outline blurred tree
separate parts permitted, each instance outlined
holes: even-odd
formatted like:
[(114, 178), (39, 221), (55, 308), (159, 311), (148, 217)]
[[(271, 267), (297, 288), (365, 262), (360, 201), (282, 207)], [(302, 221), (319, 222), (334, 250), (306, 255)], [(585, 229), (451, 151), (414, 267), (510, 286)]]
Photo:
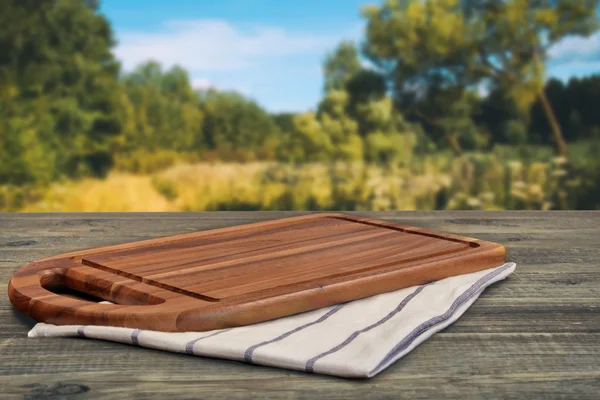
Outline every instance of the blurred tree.
[(598, 102), (600, 98), (600, 74), (595, 75), (582, 78), (571, 78), (567, 86), (567, 95), (568, 103), (571, 108), (569, 118), (576, 118), (572, 114), (578, 114), (579, 121), (572, 121), (577, 125), (580, 123), (582, 127), (574, 126), (570, 130), (571, 136), (575, 138), (600, 138), (600, 114), (598, 111)]
[(97, 3), (78, 0), (49, 0), (33, 1), (0, 0), (0, 25), (2, 29), (0, 36), (0, 120), (2, 120), (0, 136), (0, 159), (9, 161), (0, 166), (0, 181), (18, 183), (49, 181), (61, 175), (79, 176), (87, 174), (104, 175), (112, 164), (112, 153), (118, 142), (122, 127), (121, 95), (117, 79), (120, 68), (111, 51), (114, 41), (109, 23), (97, 10)]
[[(235, 92), (224, 92), (213, 89), (196, 91), (192, 89), (187, 71), (176, 65), (165, 72), (156, 61), (149, 61), (139, 66), (132, 72), (123, 76), (123, 81), (128, 97), (126, 135), (125, 150), (132, 151), (141, 148), (151, 151), (160, 150), (170, 150), (178, 152), (209, 152), (220, 159), (241, 161), (257, 158), (275, 158), (274, 151), (278, 144), (280, 129), (274, 118), (256, 103)], [(293, 125), (288, 115), (288, 128)], [(279, 119), (284, 122), (285, 117)]]
[(221, 92), (211, 89), (204, 93), (200, 101), (200, 106), (205, 115), (203, 127), (203, 138), (204, 144), (208, 149), (239, 152), (245, 152), (252, 157), (256, 151), (267, 144), (271, 147), (270, 140), (277, 137), (280, 131), (273, 118), (261, 107), (254, 101), (234, 92)]
[(506, 142), (513, 145), (524, 145), (527, 141), (527, 127), (522, 121), (518, 120), (511, 120), (513, 119), (504, 121), (500, 126), (502, 131), (502, 135)]
[(528, 135), (529, 117), (529, 113), (525, 110), (520, 109), (510, 97), (500, 88), (494, 88), (481, 102), (473, 117), (474, 122), (484, 131), (490, 135), (492, 143), (508, 143), (512, 144), (534, 142), (541, 140), (532, 132)]
[[(358, 52), (353, 42), (345, 41), (339, 44), (334, 51), (328, 54), (323, 66), (325, 78), (324, 95), (315, 112), (311, 111), (293, 116), (288, 114), (275, 116), (284, 133), (278, 152), (278, 158), (295, 161), (346, 160), (361, 160), (366, 157), (369, 161), (386, 162), (398, 159), (394, 155), (412, 153), (414, 144), (406, 131), (408, 125), (400, 113), (395, 110), (393, 102), (386, 94), (386, 83), (384, 77), (377, 72), (362, 66), (360, 62)], [(374, 135), (369, 142), (368, 155), (363, 138)], [(389, 147), (394, 145), (401, 146), (392, 151)], [(380, 143), (382, 147), (381, 152), (377, 147)]]
[(326, 93), (333, 90), (344, 90), (348, 81), (361, 71), (362, 67), (360, 63), (358, 51), (355, 45), (352, 41), (343, 41), (338, 44), (335, 50), (327, 55), (323, 65), (324, 83), (324, 89)]
[(292, 132), (294, 128), (294, 124), (293, 121), (296, 114), (292, 113), (280, 113), (272, 115), (273, 120), (277, 125), (282, 133)]
[(364, 133), (366, 142), (366, 157), (367, 161), (383, 163), (400, 162), (405, 162), (409, 161), (415, 148), (417, 139), (416, 137), (417, 129), (413, 124), (408, 123), (400, 112), (396, 110), (392, 98), (387, 96), (377, 100), (372, 100), (366, 103), (359, 104), (357, 111), (365, 129)]
[(428, 134), (437, 137), (441, 137), (456, 154), (462, 153), (458, 140), (459, 132), (444, 124), (450, 121), (464, 119), (462, 114), (455, 114), (453, 105), (461, 103), (466, 105), (464, 92), (466, 87), (474, 84), (469, 77), (461, 72), (469, 63), (469, 54), (460, 49), (468, 45), (469, 32), (460, 15), (456, 11), (456, 1), (449, 0), (427, 1), (387, 1), (381, 6), (372, 5), (363, 9), (363, 14), (368, 20), (366, 41), (364, 45), (364, 53), (386, 77), (391, 83), (395, 100), (410, 120), (420, 122)]
[(191, 86), (189, 77), (187, 72), (181, 68), (176, 66), (167, 71), (163, 71), (159, 63), (152, 60), (137, 67), (133, 72), (124, 75), (122, 79), (128, 97), (127, 116), (128, 123), (125, 130), (126, 139), (123, 149), (129, 151), (143, 149), (152, 151), (162, 149), (186, 152), (196, 150), (203, 145), (202, 136), (202, 128), (203, 114), (199, 107), (197, 98)]
[[(365, 108), (369, 108), (369, 104), (373, 103), (376, 104), (387, 98), (385, 80), (383, 76), (374, 70), (363, 68), (347, 81), (346, 86), (346, 91), (349, 96), (347, 107), (347, 112), (358, 124), (359, 133), (363, 138), (373, 128), (365, 114)], [(391, 112), (395, 113), (392, 106)]]
[[(600, 97), (600, 75), (581, 78), (571, 78), (566, 84), (556, 79), (550, 79), (546, 84), (546, 91), (548, 99), (555, 107), (557, 120), (561, 126), (565, 127), (564, 137), (568, 140), (575, 140), (593, 137), (593, 132), (600, 129), (600, 115), (597, 111), (597, 104)], [(545, 116), (543, 106), (540, 101), (536, 101), (531, 110), (531, 124), (530, 128), (533, 133), (540, 135), (551, 129)]]
[(340, 90), (331, 90), (320, 103), (318, 116), (321, 126), (324, 132), (332, 146), (331, 157), (336, 160), (359, 160), (363, 158), (362, 138), (359, 135), (359, 127), (356, 121), (350, 116), (346, 112), (349, 100), (349, 95), (346, 91)]
[(323, 161), (331, 158), (333, 150), (333, 146), (329, 137), (323, 129), (316, 113), (310, 111), (305, 113), (299, 114), (294, 117), (294, 131), (287, 139), (284, 143), (286, 150), (282, 151), (287, 155), (287, 159), (294, 162), (305, 161)]
[[(502, 87), (497, 87), (482, 100), (478, 111), (474, 116), (475, 123), (483, 129), (489, 132), (494, 143), (514, 143), (507, 136), (508, 132), (512, 131), (511, 137), (526, 136), (518, 140), (519, 144), (523, 140), (527, 143), (539, 145), (552, 144), (552, 137), (548, 137), (547, 132), (551, 131), (543, 106), (538, 98), (529, 110), (520, 109), (508, 94), (504, 93)], [(556, 117), (560, 126), (564, 128), (564, 138), (568, 141), (575, 141), (594, 137), (594, 132), (600, 130), (600, 116), (597, 112), (596, 104), (600, 95), (600, 75), (593, 75), (582, 78), (571, 78), (566, 84), (555, 78), (550, 79), (546, 82), (544, 90), (550, 102), (554, 107)], [(518, 130), (519, 134), (515, 135)]]
[[(354, 43), (349, 41), (343, 41), (328, 55), (324, 64), (325, 80), (324, 89), (325, 95), (319, 104), (315, 116), (323, 133), (329, 140), (321, 143), (330, 143), (333, 148), (329, 151), (333, 159), (355, 160), (365, 158), (370, 161), (387, 163), (396, 160), (399, 154), (413, 153), (413, 143), (404, 134), (408, 126), (401, 113), (394, 109), (393, 101), (387, 94), (386, 80), (380, 73), (361, 64), (358, 51)], [(372, 137), (363, 144), (363, 138), (368, 138)], [(389, 146), (400, 146), (392, 150)]]
[[(362, 119), (359, 111), (360, 105), (379, 100), (386, 95), (386, 85), (385, 78), (377, 72), (362, 66), (359, 57), (359, 53), (353, 41), (342, 41), (333, 52), (328, 54), (323, 66), (324, 74), (324, 91), (326, 98), (332, 92), (344, 93), (345, 98), (343, 102), (344, 112), (348, 113), (358, 123), (360, 134), (364, 137), (368, 128)], [(319, 103), (318, 111), (322, 112), (322, 107), (332, 102), (325, 99)]]
[[(386, 75), (393, 84), (396, 96), (413, 115), (430, 127), (437, 126), (455, 152), (459, 152), (455, 137), (437, 118), (456, 119), (450, 105), (465, 102), (464, 92), (485, 85), (490, 89), (500, 87), (513, 98), (520, 108), (526, 109), (538, 98), (551, 127), (558, 155), (566, 155), (566, 148), (560, 127), (542, 85), (544, 68), (548, 48), (568, 35), (590, 35), (597, 27), (598, 0), (540, 0), (535, 2), (526, 0), (388, 0), (381, 6), (372, 5), (364, 8), (363, 13), (368, 20), (365, 53)], [(428, 106), (431, 92), (447, 103), (447, 111), (437, 108), (434, 114)]]
[[(545, 133), (552, 132), (552, 124), (555, 123), (562, 128), (568, 128), (567, 124), (570, 106), (566, 97), (566, 87), (560, 80), (552, 78), (548, 80), (543, 91), (547, 102), (552, 103), (555, 111), (553, 111), (554, 123), (547, 118), (547, 110), (540, 98), (532, 104), (531, 111), (531, 115), (532, 119), (530, 127), (537, 140), (536, 142), (540, 144), (548, 144), (553, 142), (546, 137)], [(564, 134), (568, 137), (568, 131)]]

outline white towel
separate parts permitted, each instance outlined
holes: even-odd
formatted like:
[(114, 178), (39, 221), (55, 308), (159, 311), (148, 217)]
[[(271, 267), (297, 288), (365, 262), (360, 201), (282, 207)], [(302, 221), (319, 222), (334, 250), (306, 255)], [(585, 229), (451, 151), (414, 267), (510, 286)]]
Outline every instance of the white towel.
[(101, 326), (61, 326), (39, 323), (28, 333), (29, 338), (75, 336), (113, 341), (138, 346), (198, 356), (207, 356), (263, 365), (344, 377), (367, 378), (374, 376), (405, 355), (434, 334), (456, 321), (471, 305), (486, 287), (509, 276), (516, 268), (515, 263), (507, 263), (501, 266), (473, 273), (456, 276), (424, 285), (417, 286), (270, 321), (247, 326), (206, 332), (190, 332), (174, 333)]

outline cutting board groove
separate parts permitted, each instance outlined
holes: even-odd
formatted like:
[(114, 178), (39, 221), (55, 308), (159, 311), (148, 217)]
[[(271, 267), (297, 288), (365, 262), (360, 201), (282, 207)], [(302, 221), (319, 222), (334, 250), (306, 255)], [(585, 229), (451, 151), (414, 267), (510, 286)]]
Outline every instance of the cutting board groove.
[[(314, 309), (499, 265), (505, 260), (505, 248), (499, 244), (349, 215), (328, 213), (270, 221), (76, 252), (38, 261), (23, 267), (14, 275), (9, 286), (9, 295), (16, 308), (38, 320), (58, 324), (98, 324), (167, 331), (210, 330), (254, 323)], [(108, 305), (70, 298), (51, 292), (58, 284), (117, 304)]]
[(159, 288), (167, 290), (184, 295), (208, 301), (219, 301), (217, 299), (173, 286), (150, 279), (146, 278), (120, 270), (112, 268), (84, 259), (74, 259), (77, 261), (86, 266), (117, 275)]

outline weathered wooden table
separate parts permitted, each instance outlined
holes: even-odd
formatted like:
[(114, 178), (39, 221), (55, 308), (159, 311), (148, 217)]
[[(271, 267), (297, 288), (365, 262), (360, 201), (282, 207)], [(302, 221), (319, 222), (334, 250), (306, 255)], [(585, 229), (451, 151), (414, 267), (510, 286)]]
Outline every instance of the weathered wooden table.
[(242, 397), (265, 398), (474, 398), (600, 398), (600, 212), (390, 212), (357, 214), (503, 243), (507, 248), (510, 260), (517, 263), (517, 271), (507, 279), (490, 287), (461, 319), (420, 346), (407, 356), (371, 380), (355, 381), (227, 361), (201, 358), (146, 349), (113, 343), (73, 338), (47, 339), (28, 339), (26, 335), (33, 322), (14, 312), (7, 298), (7, 282), (19, 266), (39, 258), (76, 250), (301, 214), (288, 212), (224, 212), (220, 213), (100, 214), (0, 214), (0, 398), (169, 398), (229, 398)]

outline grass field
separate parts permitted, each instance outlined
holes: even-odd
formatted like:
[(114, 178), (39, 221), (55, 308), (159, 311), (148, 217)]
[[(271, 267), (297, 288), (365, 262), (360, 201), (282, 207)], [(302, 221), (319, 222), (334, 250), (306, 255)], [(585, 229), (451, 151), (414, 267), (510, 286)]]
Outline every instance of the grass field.
[(241, 163), (208, 163), (176, 164), (155, 173), (139, 174), (115, 171), (105, 179), (89, 179), (56, 183), (48, 187), (29, 190), (0, 187), (0, 209), (18, 211), (97, 211), (191, 211), (214, 210), (418, 210), (441, 209), (555, 209), (594, 208), (597, 203), (598, 175), (594, 168), (582, 169), (577, 167), (578, 163), (589, 167), (593, 153), (587, 145), (573, 148), (579, 152), (574, 162), (552, 158), (551, 152), (538, 150), (530, 154), (523, 150), (516, 152), (510, 149), (498, 149), (492, 153), (467, 155), (458, 159), (446, 153), (415, 157), (408, 163), (390, 166), (356, 163), (306, 164), (294, 165), (271, 162)]

